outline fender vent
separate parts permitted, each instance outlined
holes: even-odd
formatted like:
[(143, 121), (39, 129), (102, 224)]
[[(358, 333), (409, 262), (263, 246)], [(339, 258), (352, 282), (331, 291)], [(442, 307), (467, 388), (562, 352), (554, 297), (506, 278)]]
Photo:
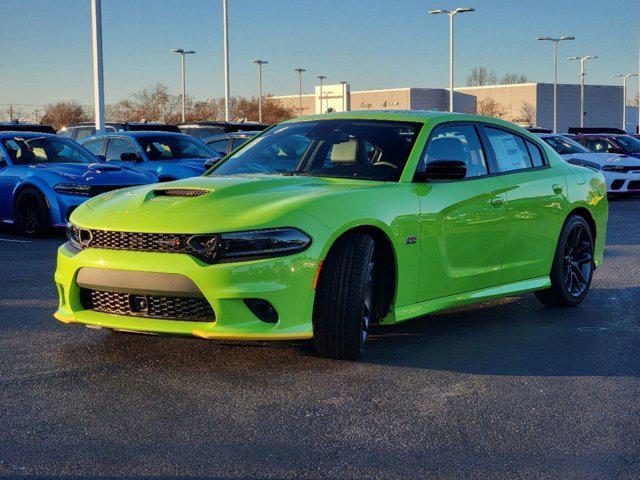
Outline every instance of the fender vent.
[(210, 190), (202, 189), (180, 188), (173, 188), (171, 189), (158, 189), (153, 191), (154, 195), (159, 196), (184, 197), (195, 197), (210, 193)]

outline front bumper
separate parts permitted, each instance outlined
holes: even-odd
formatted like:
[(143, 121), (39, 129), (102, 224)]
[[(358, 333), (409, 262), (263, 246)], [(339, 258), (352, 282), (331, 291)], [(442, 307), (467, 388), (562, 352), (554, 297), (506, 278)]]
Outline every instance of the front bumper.
[(640, 193), (640, 171), (635, 171), (627, 173), (619, 173), (603, 171), (606, 182), (607, 193), (611, 194), (630, 193)]
[[(312, 316), (314, 296), (313, 284), (318, 264), (313, 247), (302, 253), (289, 256), (234, 263), (205, 264), (186, 254), (160, 253), (89, 249), (76, 253), (63, 244), (58, 251), (55, 281), (59, 295), (59, 307), (53, 317), (66, 324), (76, 323), (113, 329), (164, 334), (192, 335), (203, 338), (238, 340), (275, 340), (306, 339), (312, 337)], [(81, 299), (81, 288), (77, 283), (78, 273), (83, 268), (130, 272), (144, 272), (179, 275), (188, 279), (193, 283), (210, 304), (215, 314), (211, 321), (191, 321), (178, 318), (162, 319), (104, 313), (84, 308)], [(258, 318), (245, 303), (244, 299), (259, 299), (268, 301), (278, 313), (277, 323), (268, 323)]]

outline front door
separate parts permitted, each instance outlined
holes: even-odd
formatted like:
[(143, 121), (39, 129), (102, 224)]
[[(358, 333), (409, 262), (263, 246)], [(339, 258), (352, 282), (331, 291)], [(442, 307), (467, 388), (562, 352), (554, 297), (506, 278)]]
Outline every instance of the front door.
[(443, 181), (434, 181), (421, 185), (419, 189), (421, 211), (420, 216), (420, 239), (422, 262), (421, 273), (418, 289), (418, 302), (481, 289), (497, 285), (502, 282), (502, 265), (506, 232), (506, 198), (504, 184), (499, 177), (491, 176), (486, 155), (475, 125), (469, 124), (455, 124), (437, 127), (431, 135), (419, 167), (419, 172), (428, 162), (436, 160), (463, 160), (467, 166), (467, 175), (463, 180)]

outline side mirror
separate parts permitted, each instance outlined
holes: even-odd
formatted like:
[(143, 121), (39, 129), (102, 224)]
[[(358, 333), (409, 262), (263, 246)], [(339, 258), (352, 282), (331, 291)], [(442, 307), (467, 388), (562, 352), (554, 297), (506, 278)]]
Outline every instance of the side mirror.
[(123, 161), (129, 161), (133, 162), (138, 163), (142, 160), (141, 159), (139, 155), (133, 152), (125, 152), (120, 155), (120, 159)]
[(416, 179), (421, 181), (434, 180), (457, 180), (465, 178), (467, 170), (465, 162), (457, 160), (436, 160), (426, 164), (426, 170), (416, 175)]

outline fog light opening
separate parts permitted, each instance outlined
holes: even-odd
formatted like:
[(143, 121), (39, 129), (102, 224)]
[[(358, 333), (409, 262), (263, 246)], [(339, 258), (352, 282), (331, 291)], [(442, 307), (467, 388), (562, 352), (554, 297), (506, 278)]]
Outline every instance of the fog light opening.
[(273, 306), (267, 301), (262, 299), (244, 299), (244, 303), (255, 316), (260, 320), (266, 323), (278, 323), (278, 316), (277, 312)]

